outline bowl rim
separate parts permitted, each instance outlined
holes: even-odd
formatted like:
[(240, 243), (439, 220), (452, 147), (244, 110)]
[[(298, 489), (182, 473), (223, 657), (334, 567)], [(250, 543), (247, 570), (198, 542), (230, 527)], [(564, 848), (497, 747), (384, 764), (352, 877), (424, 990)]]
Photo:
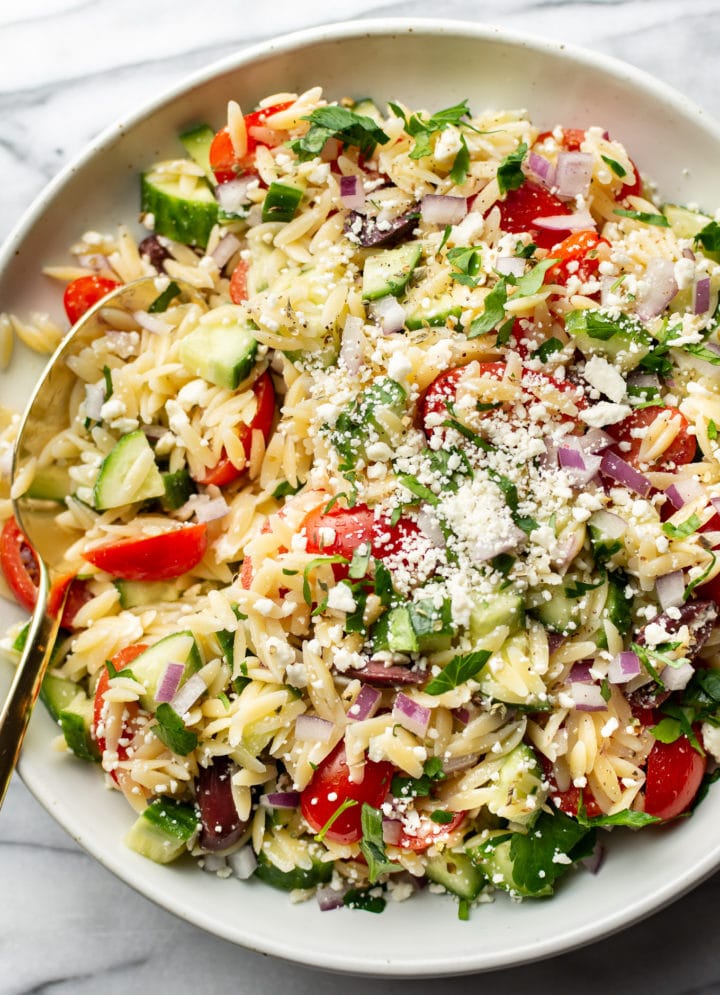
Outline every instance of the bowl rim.
[[(127, 112), (104, 129), (62, 168), (21, 215), (0, 247), (0, 271), (4, 270), (28, 232), (72, 176), (107, 149), (124, 134), (192, 89), (226, 72), (238, 70), (261, 59), (328, 42), (393, 35), (439, 35), (521, 47), (590, 68), (635, 85), (638, 90), (670, 106), (720, 143), (720, 123), (684, 94), (650, 74), (619, 59), (583, 47), (493, 25), (471, 21), (405, 17), (371, 18), (320, 24), (261, 41), (216, 60), (182, 78), (136, 110)], [(208, 932), (249, 949), (294, 963), (341, 973), (385, 977), (436, 977), (476, 973), (517, 966), (558, 955), (607, 937), (635, 923), (676, 900), (706, 879), (720, 866), (720, 851), (706, 853), (682, 880), (664, 883), (634, 905), (630, 914), (623, 906), (600, 920), (578, 923), (559, 946), (556, 939), (533, 940), (526, 936), (521, 952), (496, 954), (480, 951), (472, 956), (419, 959), (413, 969), (378, 958), (373, 964), (358, 955), (354, 961), (328, 950), (322, 962), (304, 954), (298, 944), (290, 953), (283, 939), (238, 938), (237, 930), (219, 923), (200, 910), (179, 908), (132, 869), (108, 852), (72, 818), (72, 807), (47, 795), (31, 766), (21, 758), (18, 770), (24, 783), (47, 812), (95, 859), (140, 894), (171, 913)]]

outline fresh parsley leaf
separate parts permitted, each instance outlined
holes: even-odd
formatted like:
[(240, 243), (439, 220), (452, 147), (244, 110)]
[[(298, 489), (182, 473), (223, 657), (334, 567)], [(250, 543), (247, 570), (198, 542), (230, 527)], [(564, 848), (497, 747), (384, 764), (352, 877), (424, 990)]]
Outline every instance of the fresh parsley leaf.
[(704, 800), (708, 793), (710, 786), (717, 781), (720, 780), (720, 766), (710, 774), (706, 774), (702, 781), (697, 794), (691, 805), (690, 811), (694, 811), (697, 806)]
[(491, 559), (490, 564), (492, 568), (503, 576), (507, 576), (515, 563), (515, 557), (508, 553), (502, 553)]
[(326, 834), (339, 817), (348, 809), (357, 805), (358, 801), (352, 798), (346, 798), (332, 814), (316, 835), (314, 836), (315, 842), (322, 843)]
[(437, 251), (438, 253), (443, 249), (447, 242), (452, 232), (452, 225), (446, 225), (444, 230), (443, 237), (438, 247)]
[(710, 221), (695, 237), (695, 242), (708, 252), (720, 252), (720, 224), (715, 221)]
[[(693, 726), (698, 717), (692, 707), (682, 707), (671, 702), (666, 702), (662, 709), (665, 717), (651, 730), (656, 739), (661, 739), (662, 742), (672, 742), (681, 736), (686, 736), (694, 750), (704, 757), (705, 752), (697, 737)], [(661, 737), (673, 735), (677, 728), (677, 734), (673, 739)], [(659, 727), (659, 736), (657, 731)]]
[(568, 598), (575, 599), (582, 597), (586, 593), (602, 586), (606, 581), (606, 575), (604, 569), (598, 581), (590, 583), (580, 581), (576, 581), (574, 585), (564, 587), (564, 593)]
[(367, 889), (351, 888), (345, 894), (343, 898), (343, 905), (352, 909), (365, 911), (377, 914), (382, 913), (386, 906), (386, 901), (382, 896), (378, 896), (370, 893), (375, 889)]
[(187, 730), (181, 717), (168, 703), (162, 703), (157, 706), (156, 714), (157, 724), (151, 728), (158, 739), (174, 753), (181, 756), (186, 756), (196, 749), (199, 740), (195, 733)]
[(714, 420), (710, 419), (707, 424), (707, 433), (709, 440), (713, 441), (717, 440), (718, 436), (718, 428)]
[(712, 350), (702, 344), (688, 344), (682, 346), (683, 351), (707, 362), (713, 365), (720, 365), (720, 353)]
[(621, 178), (627, 175), (627, 170), (619, 163), (615, 160), (605, 155), (601, 155), (602, 160), (606, 163), (615, 174), (617, 176)]
[(435, 696), (457, 687), (470, 679), (476, 678), (487, 662), (491, 654), (486, 650), (479, 650), (468, 654), (454, 657), (447, 665), (442, 672), (432, 679), (424, 689), (425, 693)]
[(272, 493), (272, 497), (279, 500), (287, 496), (291, 496), (297, 493), (304, 485), (304, 481), (298, 480), (297, 484), (294, 485), (286, 480), (279, 483)]
[(251, 679), (247, 677), (238, 677), (232, 680), (232, 689), (235, 694), (240, 695), (244, 689), (246, 687), (251, 683)]
[(111, 660), (106, 660), (105, 665), (110, 679), (112, 679), (119, 676), (128, 678), (134, 680), (138, 680), (130, 668), (124, 668), (119, 671), (116, 669)]
[(448, 251), (447, 258), (454, 268), (450, 275), (455, 281), (472, 288), (476, 287), (478, 282), (476, 277), (481, 265), (481, 257), (478, 249), (471, 247), (456, 247)]
[(289, 147), (294, 151), (301, 162), (307, 161), (319, 155), (328, 139), (335, 138), (345, 146), (357, 147), (366, 158), (371, 156), (378, 144), (383, 145), (389, 141), (389, 137), (372, 118), (359, 114), (345, 107), (332, 105), (325, 107), (317, 108), (302, 120), (310, 121), (310, 128), (304, 136), (289, 143)]
[(649, 345), (651, 340), (637, 318), (624, 314), (613, 317), (597, 309), (583, 309), (569, 312), (566, 316), (565, 326), (567, 331), (572, 334), (583, 333), (594, 339), (606, 341), (616, 336), (625, 337), (641, 345)]
[(545, 275), (550, 268), (558, 262), (558, 258), (548, 258), (535, 265), (529, 272), (518, 278), (512, 278), (516, 289), (515, 295), (520, 297), (531, 296), (537, 293), (543, 284)]
[(686, 538), (696, 532), (702, 524), (701, 520), (697, 514), (692, 514), (688, 519), (679, 525), (675, 526), (668, 522), (664, 523), (662, 527), (663, 532), (670, 538), (675, 539)]
[(382, 830), (382, 812), (367, 803), (363, 803), (361, 815), (362, 838), (360, 842), (360, 848), (367, 862), (369, 881), (374, 884), (381, 875), (401, 871), (402, 867), (397, 863), (389, 861), (386, 853)]
[(461, 146), (455, 157), (449, 176), (452, 182), (456, 185), (461, 185), (467, 177), (470, 165), (470, 153), (464, 136), (461, 136)]
[(526, 178), (522, 170), (521, 165), (528, 148), (526, 143), (521, 143), (516, 150), (505, 157), (498, 167), (497, 174), (497, 180), (501, 195), (507, 193), (508, 191), (517, 189), (524, 183)]
[(641, 828), (647, 825), (660, 822), (660, 819), (647, 813), (633, 810), (624, 810), (611, 815), (603, 815), (595, 817), (588, 817), (585, 813), (584, 807), (578, 811), (578, 822), (585, 827), (608, 826), (622, 826), (634, 828)]
[(715, 566), (716, 560), (716, 555), (711, 552), (711, 560), (709, 564), (703, 572), (686, 586), (683, 597), (683, 601), (687, 601), (694, 590), (697, 586), (702, 584), (706, 579)]
[[(630, 647), (637, 655), (650, 676), (661, 691), (665, 689), (665, 684), (661, 679), (655, 665), (657, 662), (657, 653), (632, 641)], [(660, 665), (665, 665), (664, 659)]]
[[(512, 876), (518, 887), (531, 894), (550, 893), (556, 880), (567, 872), (572, 863), (591, 853), (594, 846), (595, 839), (593, 830), (558, 810), (552, 815), (542, 812), (527, 834), (516, 832), (512, 834), (510, 846), (510, 857), (512, 861)], [(570, 859), (570, 863), (558, 862), (557, 856)]]
[(431, 757), (424, 763), (423, 774), (418, 778), (407, 777), (400, 775), (394, 775), (391, 784), (391, 794), (397, 798), (411, 798), (428, 796), (432, 790), (433, 782), (441, 780), (446, 776), (442, 769), (442, 761), (440, 757)]
[(485, 452), (491, 452), (494, 448), (489, 442), (459, 421), (455, 418), (449, 418), (442, 422), (442, 427), (447, 427), (453, 429), (469, 441)]
[(662, 214), (623, 209), (614, 209), (614, 214), (621, 216), (630, 218), (646, 224), (653, 225), (659, 227), (670, 227), (668, 219)]
[(430, 815), (430, 819), (437, 824), (444, 825), (451, 823), (454, 817), (452, 812), (438, 809), (431, 812)]
[(683, 734), (682, 730), (682, 726), (679, 720), (669, 717), (665, 717), (656, 724), (649, 728), (656, 740), (666, 744), (674, 742)]
[(374, 586), (374, 592), (384, 607), (389, 606), (394, 595), (394, 590), (391, 573), (381, 560), (375, 559), (374, 562), (375, 569)]
[(113, 387), (112, 374), (110, 369), (107, 365), (103, 365), (103, 374), (105, 385), (105, 399), (106, 401), (112, 396), (114, 388)]
[(608, 680), (606, 678), (602, 680), (600, 688), (601, 696), (605, 702), (609, 702), (612, 694), (610, 685)]
[(179, 285), (175, 281), (171, 281), (167, 287), (148, 307), (148, 313), (162, 313), (166, 311), (170, 304), (181, 292)]
[(505, 313), (505, 305), (507, 301), (507, 278), (503, 277), (497, 283), (484, 300), (484, 310), (482, 315), (472, 321), (467, 337), (471, 339), (491, 332), (503, 320)]
[(564, 346), (562, 341), (555, 337), (551, 337), (542, 343), (532, 354), (533, 358), (538, 358), (541, 362), (546, 362), (548, 358), (556, 352), (560, 351)]
[(439, 504), (439, 498), (434, 494), (432, 490), (423, 484), (415, 477), (409, 474), (402, 474), (397, 477), (399, 483), (422, 501), (424, 501), (433, 506)]
[[(426, 456), (430, 469), (435, 478), (442, 481), (443, 487), (452, 491), (456, 491), (459, 485), (458, 477), (467, 477), (473, 475), (472, 467), (464, 451), (451, 446), (438, 450), (427, 450)], [(492, 404), (487, 410), (494, 408)]]
[(490, 468), (487, 471), (488, 476), (501, 490), (509, 507), (514, 524), (527, 534), (538, 528), (538, 523), (533, 519), (528, 516), (520, 516), (518, 512), (519, 498), (516, 486), (510, 479), (494, 470)]
[[(390, 103), (389, 106), (393, 113), (404, 122), (405, 129), (414, 141), (409, 155), (411, 159), (417, 160), (431, 154), (432, 150), (431, 137), (451, 125), (458, 127), (462, 125), (470, 127), (469, 122), (462, 120), (470, 116), (470, 110), (467, 99), (456, 105), (439, 111), (428, 117), (422, 117), (415, 113), (408, 118), (397, 104)], [(462, 169), (462, 160), (458, 167), (458, 174)]]
[(515, 319), (511, 317), (501, 325), (496, 337), (496, 346), (501, 346), (505, 345), (509, 342), (515, 323)]
[(312, 559), (305, 567), (303, 571), (303, 595), (305, 602), (309, 607), (312, 603), (312, 592), (309, 577), (310, 572), (322, 564), (343, 563), (348, 564), (347, 558), (338, 554), (329, 556), (319, 556)]

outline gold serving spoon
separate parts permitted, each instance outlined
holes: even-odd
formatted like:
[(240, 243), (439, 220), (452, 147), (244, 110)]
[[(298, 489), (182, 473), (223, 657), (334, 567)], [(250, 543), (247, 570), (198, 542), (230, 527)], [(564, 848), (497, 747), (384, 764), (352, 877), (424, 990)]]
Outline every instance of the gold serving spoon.
[[(27, 726), (57, 637), (64, 604), (60, 605), (55, 618), (46, 612), (50, 583), (50, 572), (62, 562), (67, 544), (64, 534), (54, 523), (59, 508), (57, 502), (36, 499), (26, 493), (12, 501), (16, 521), (36, 553), (39, 570), (38, 595), (21, 658), (0, 715), (0, 802), (1, 806), (20, 753)], [(78, 381), (66, 362), (112, 328), (107, 316), (110, 309), (131, 313), (146, 312), (159, 297), (158, 278), (147, 277), (120, 287), (107, 295), (83, 315), (61, 342), (32, 393), (21, 422), (14, 450), (12, 479), (16, 479), (68, 422), (71, 395)], [(171, 281), (177, 291), (170, 303), (201, 302), (197, 290), (182, 281)]]

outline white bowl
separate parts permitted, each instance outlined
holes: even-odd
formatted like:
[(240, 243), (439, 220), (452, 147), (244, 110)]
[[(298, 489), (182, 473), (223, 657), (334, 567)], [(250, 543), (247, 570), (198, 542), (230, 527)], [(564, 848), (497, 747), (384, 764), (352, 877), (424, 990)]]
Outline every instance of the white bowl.
[[(378, 99), (400, 99), (411, 106), (438, 109), (468, 98), (473, 109), (526, 107), (533, 121), (543, 126), (601, 124), (626, 145), (641, 169), (655, 178), (665, 200), (695, 202), (712, 209), (720, 203), (720, 128), (686, 99), (633, 68), (606, 57), (480, 25), (426, 21), (383, 20), (331, 25), (272, 41), (214, 65), (106, 132), (50, 185), (16, 229), (0, 255), (0, 309), (24, 314), (41, 309), (61, 318), (60, 294), (39, 274), (42, 265), (67, 259), (67, 246), (87, 228), (111, 229), (120, 222), (133, 223), (138, 213), (138, 172), (157, 159), (177, 155), (177, 132), (204, 119), (219, 126), (229, 97), (249, 108), (266, 93), (323, 85), (329, 97), (374, 95)], [(322, 914), (314, 902), (293, 906), (285, 895), (259, 883), (216, 879), (193, 866), (161, 867), (126, 849), (121, 840), (133, 817), (122, 797), (104, 789), (99, 770), (49, 748), (57, 730), (41, 705), (33, 717), (21, 764), (21, 777), (54, 818), (93, 856), (148, 898), (206, 930), (247, 947), (309, 965), (364, 974), (410, 976), (450, 975), (513, 965), (554, 954), (600, 938), (652, 912), (697, 884), (720, 864), (720, 792), (714, 792), (692, 817), (666, 829), (612, 834), (607, 861), (597, 877), (581, 871), (570, 876), (553, 899), (512, 903), (504, 896), (473, 911), (470, 922), (459, 922), (452, 900), (427, 893), (405, 904), (390, 904), (381, 917), (346, 910)], [(21, 407), (42, 364), (19, 350), (9, 370), (0, 376), (2, 402)], [(19, 615), (12, 607), (0, 604), (0, 628)]]

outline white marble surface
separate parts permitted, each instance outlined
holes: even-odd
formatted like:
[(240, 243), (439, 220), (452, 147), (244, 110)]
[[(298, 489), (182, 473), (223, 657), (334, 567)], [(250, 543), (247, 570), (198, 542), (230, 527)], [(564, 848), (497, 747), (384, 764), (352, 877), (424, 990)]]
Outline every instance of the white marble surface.
[[(26, 0), (0, 5), (0, 237), (4, 237), (48, 179), (92, 137), (119, 116), (210, 61), (274, 34), (335, 20), (374, 16), (434, 16), (483, 21), (583, 45), (623, 58), (667, 81), (720, 118), (720, 79), (715, 62), (720, 40), (720, 1), (694, 0), (692, 6), (673, 0), (489, 0), (483, 3), (464, 0), (338, 0), (331, 6), (319, 0), (277, 0), (267, 5), (238, 0), (173, 0)], [(131, 891), (83, 853), (15, 779), (0, 817), (0, 994), (123, 995), (129, 991), (162, 987), (175, 993), (283, 993), (287, 995), (361, 994), (370, 986), (377, 995), (400, 991), (436, 995), (451, 988), (460, 995), (484, 987), (502, 995), (529, 992), (651, 992), (655, 995), (709, 995), (720, 990), (720, 964), (715, 923), (720, 890), (718, 875), (672, 906), (618, 936), (541, 964), (454, 981), (387, 982), (340, 978), (289, 965), (234, 947), (174, 918)]]

